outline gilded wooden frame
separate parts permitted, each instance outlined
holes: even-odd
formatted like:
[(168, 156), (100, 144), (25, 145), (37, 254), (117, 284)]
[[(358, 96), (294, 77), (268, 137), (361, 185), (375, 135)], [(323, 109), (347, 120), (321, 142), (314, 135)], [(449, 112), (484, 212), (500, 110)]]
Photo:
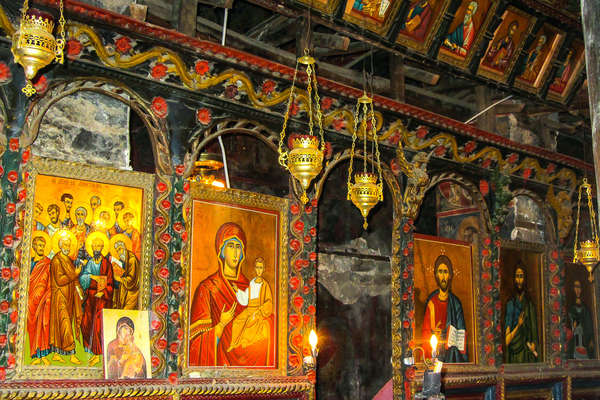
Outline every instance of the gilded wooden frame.
[[(359, 13), (357, 12), (353, 12), (353, 6), (354, 0), (346, 0), (344, 10), (343, 19), (353, 24), (362, 29), (366, 29), (383, 36), (388, 32), (392, 25), (403, 1), (404, 0), (393, 0), (394, 2), (389, 7), (381, 23), (379, 23), (367, 16), (356, 15)], [(378, 4), (382, 2), (380, 0)]]
[[(515, 87), (531, 93), (539, 93), (542, 89), (552, 69), (552, 65), (555, 61), (559, 50), (562, 46), (566, 36), (565, 32), (560, 30), (549, 24), (545, 23), (535, 34), (535, 38), (536, 40), (538, 34), (543, 28), (553, 32), (557, 35), (553, 42), (544, 62), (535, 80), (531, 83), (517, 76), (514, 85)], [(534, 41), (533, 45), (535, 45), (535, 40)]]
[(436, 35), (444, 16), (447, 12), (451, 1), (445, 1), (442, 5), (436, 17), (431, 23), (431, 27), (429, 28), (429, 32), (424, 39), (423, 42), (419, 42), (408, 35), (403, 34), (401, 29), (397, 35), (396, 43), (403, 45), (407, 47), (412, 48), (420, 52), (424, 53), (428, 51), (432, 44), (433, 40)]
[[(495, 30), (492, 38), (488, 43), (479, 62), (477, 74), (482, 76), (502, 82), (506, 82), (515, 66), (516, 62), (520, 55), (524, 45), (532, 30), (535, 25), (537, 18), (515, 7), (510, 6), (503, 14), (502, 21)], [(484, 64), (484, 61), (488, 52), (496, 38), (496, 34), (503, 25), (505, 19), (509, 12), (516, 14), (521, 17), (527, 19), (528, 26), (523, 31), (520, 41), (516, 46), (508, 65), (504, 72), (497, 71)]]
[[(539, 309), (541, 310), (541, 319), (543, 326), (539, 328), (541, 333), (541, 342), (540, 347), (544, 348), (543, 360), (537, 363), (517, 363), (513, 364), (503, 363), (503, 367), (506, 372), (515, 373), (526, 373), (531, 372), (534, 368), (545, 367), (552, 368), (552, 363), (550, 357), (552, 351), (549, 339), (551, 334), (550, 330), (551, 328), (545, 308), (547, 284), (549, 277), (547, 265), (548, 261), (544, 245), (535, 243), (507, 240), (501, 239), (500, 257), (503, 249), (532, 252), (539, 254), (539, 271), (537, 271), (539, 281), (539, 286), (541, 302)], [(500, 321), (502, 329), (501, 340), (504, 342), (505, 329), (503, 320)], [(501, 265), (502, 273), (506, 272)]]
[[(20, 245), (20, 251), (29, 258), (28, 252), (31, 247), (33, 234), (35, 189), (37, 179), (39, 175), (100, 183), (142, 189), (143, 193), (142, 197), (140, 225), (141, 229), (140, 289), (138, 303), (138, 309), (149, 309), (151, 270), (153, 199), (154, 176), (150, 174), (87, 165), (76, 163), (34, 157), (25, 170), (30, 174), (27, 184), (27, 195), (25, 208), (23, 241)], [(83, 366), (46, 366), (42, 364), (35, 366), (24, 364), (26, 318), (27, 312), (19, 312), (17, 326), (15, 379), (31, 380), (36, 379), (103, 379), (103, 370), (102, 363), (95, 367)], [(28, 304), (28, 292), (30, 269), (28, 264), (21, 263), (20, 268), (21, 272), (18, 288), (18, 310), (27, 310)]]
[(471, 47), (465, 58), (461, 58), (454, 56), (451, 51), (446, 50), (440, 43), (440, 46), (437, 59), (454, 66), (463, 69), (468, 69), (475, 55), (476, 54), (485, 35), (489, 25), (495, 15), (499, 2), (492, 0), (489, 8), (488, 8), (486, 16), (475, 35), (475, 38)]
[[(272, 196), (256, 193), (233, 189), (221, 190), (214, 190), (200, 184), (192, 183), (190, 189), (191, 198), (189, 203), (191, 211), (195, 201), (227, 206), (237, 206), (242, 208), (275, 212), (277, 216), (277, 225), (278, 243), (275, 243), (279, 267), (278, 275), (274, 283), (278, 289), (277, 299), (278, 305), (277, 326), (276, 331), (277, 335), (275, 368), (240, 367), (206, 366), (189, 366), (190, 331), (190, 315), (191, 297), (195, 288), (191, 288), (191, 283), (186, 286), (186, 294), (182, 303), (182, 325), (184, 329), (183, 350), (180, 359), (182, 370), (182, 375), (187, 377), (202, 378), (233, 377), (242, 378), (286, 376), (287, 370), (287, 359), (288, 349), (287, 344), (288, 292), (288, 278), (287, 235), (288, 223), (287, 218), (288, 200)], [(182, 256), (183, 275), (187, 282), (191, 282), (191, 253), (195, 239), (193, 232), (193, 213), (186, 219), (186, 230), (190, 233), (185, 246), (186, 250)], [(212, 245), (214, 237), (208, 239)], [(247, 384), (252, 386), (251, 381)]]
[[(550, 89), (548, 91), (547, 95), (547, 99), (561, 103), (565, 103), (566, 100), (570, 95), (573, 90), (574, 86), (578, 80), (586, 66), (585, 47), (581, 41), (582, 40), (576, 40), (568, 46), (572, 49), (575, 43), (584, 47), (579, 59), (575, 61), (573, 73), (569, 77), (566, 85), (562, 93), (558, 93)], [(556, 73), (554, 76), (550, 76), (551, 81), (550, 86), (556, 77)]]

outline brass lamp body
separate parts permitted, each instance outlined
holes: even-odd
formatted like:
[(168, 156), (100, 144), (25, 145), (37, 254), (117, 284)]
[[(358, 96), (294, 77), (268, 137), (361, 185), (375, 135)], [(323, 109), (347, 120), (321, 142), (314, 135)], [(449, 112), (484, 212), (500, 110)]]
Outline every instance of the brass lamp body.
[[(289, 97), (279, 141), (278, 153), (279, 153), (279, 164), (289, 171), (294, 178), (300, 182), (303, 192), (299, 200), (305, 205), (308, 201), (307, 191), (313, 179), (321, 172), (324, 155), (325, 143), (322, 122), (322, 114), (320, 108), (320, 99), (318, 94), (317, 79), (315, 71), (315, 59), (308, 54), (308, 49), (305, 49), (305, 55), (298, 58), (291, 87), (289, 91)], [(294, 100), (295, 85), (299, 64), (306, 65), (307, 85), (307, 95), (305, 99), (308, 117), (309, 132), (305, 135), (300, 135), (292, 139), (291, 148), (288, 152), (283, 149), (290, 109)], [(317, 122), (319, 131), (319, 137), (313, 135), (314, 118)]]
[(292, 148), (289, 153), (287, 165), (289, 170), (293, 177), (299, 181), (304, 191), (307, 190), (311, 182), (322, 170), (323, 153), (319, 148), (319, 141), (317, 137), (309, 135), (302, 135), (292, 140)]
[[(591, 186), (585, 177), (579, 189), (576, 226), (575, 231), (574, 250), (573, 263), (580, 263), (585, 266), (589, 274), (589, 281), (593, 283), (593, 272), (600, 259), (600, 241), (598, 237), (596, 223), (595, 212), (592, 203)], [(590, 224), (592, 232), (592, 239), (578, 242), (578, 236), (580, 217), (580, 207), (582, 190), (585, 189), (588, 199), (588, 206), (590, 218)], [(579, 244), (579, 250), (577, 247)]]
[[(367, 218), (371, 210), (378, 202), (383, 201), (383, 184), (377, 133), (375, 128), (376, 122), (371, 98), (367, 96), (366, 92), (358, 99), (354, 116), (354, 125), (352, 146), (350, 152), (350, 160), (347, 185), (348, 189), (347, 199), (351, 201), (359, 210), (363, 218), (363, 229), (367, 229), (368, 225)], [(363, 135), (363, 171), (354, 174), (354, 183), (351, 182), (353, 174), (353, 168), (358, 129), (360, 120), (360, 130)], [(367, 142), (369, 134), (372, 137), (375, 156), (372, 161), (376, 165), (378, 176), (373, 172), (367, 172)], [(367, 121), (370, 121), (371, 129), (367, 128)]]
[(27, 96), (31, 96), (37, 92), (31, 82), (35, 77), (40, 69), (44, 68), (55, 60), (61, 64), (64, 62), (63, 50), (65, 45), (65, 33), (64, 29), (65, 21), (63, 14), (63, 0), (60, 1), (60, 8), (59, 31), (61, 38), (57, 40), (53, 35), (54, 23), (53, 17), (36, 9), (28, 9), (28, 1), (26, 0), (23, 5), (23, 11), (19, 29), (13, 36), (12, 41), (11, 49), (15, 62), (21, 65), (24, 69), (25, 76), (27, 80), (27, 84), (22, 90)]
[(370, 211), (380, 200), (382, 196), (381, 186), (377, 185), (377, 176), (374, 174), (369, 172), (363, 173), (359, 172), (354, 175), (355, 182), (350, 189), (350, 197), (352, 202), (360, 211), (364, 219), (363, 228), (365, 229), (368, 227), (367, 218)]

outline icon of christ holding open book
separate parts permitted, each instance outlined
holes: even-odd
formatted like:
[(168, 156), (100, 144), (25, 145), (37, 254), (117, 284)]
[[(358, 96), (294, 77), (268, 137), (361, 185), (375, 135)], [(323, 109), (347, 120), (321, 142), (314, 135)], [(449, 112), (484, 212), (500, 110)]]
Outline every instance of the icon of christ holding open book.
[[(424, 318), (422, 328), (422, 338), (427, 339), (433, 334), (440, 338), (442, 345), (437, 358), (445, 363), (457, 363), (468, 362), (468, 354), (466, 344), (466, 328), (462, 305), (458, 297), (451, 292), (451, 284), (453, 276), (452, 261), (443, 254), (437, 257), (434, 266), (434, 273), (438, 288), (429, 294), (426, 302)], [(425, 357), (431, 357), (429, 350)]]

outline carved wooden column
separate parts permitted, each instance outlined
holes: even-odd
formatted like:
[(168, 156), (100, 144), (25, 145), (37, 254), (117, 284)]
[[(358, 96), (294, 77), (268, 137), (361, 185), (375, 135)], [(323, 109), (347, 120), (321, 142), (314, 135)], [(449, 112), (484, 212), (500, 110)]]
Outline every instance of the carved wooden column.
[[(592, 125), (593, 151), (594, 165), (597, 172), (600, 167), (600, 140), (598, 134), (598, 129), (600, 129), (600, 59), (598, 55), (600, 48), (599, 42), (600, 38), (600, 3), (596, 0), (581, 0), (581, 12), (584, 35), (588, 88)], [(600, 177), (596, 171), (596, 188), (600, 191)]]

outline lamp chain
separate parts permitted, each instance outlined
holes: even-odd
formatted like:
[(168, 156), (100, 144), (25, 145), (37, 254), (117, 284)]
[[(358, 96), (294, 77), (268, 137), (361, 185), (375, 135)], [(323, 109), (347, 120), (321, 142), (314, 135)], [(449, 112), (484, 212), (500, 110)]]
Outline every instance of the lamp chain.
[(356, 110), (354, 116), (354, 128), (352, 132), (352, 144), (350, 154), (350, 161), (348, 173), (348, 179), (347, 183), (348, 189), (347, 196), (347, 200), (351, 200), (351, 195), (350, 195), (352, 187), (352, 183), (351, 183), (353, 168), (353, 163), (355, 152), (355, 147), (357, 136), (358, 121), (358, 117), (360, 109), (360, 103), (357, 102), (356, 106)]
[(294, 91), (298, 68), (298, 62), (297, 60), (293, 78), (292, 85), (289, 90), (290, 90), (289, 97), (286, 110), (284, 115), (284, 119), (281, 132), (280, 133), (280, 138), (278, 147), (279, 159), (278, 157), (279, 164), (287, 170), (289, 170), (287, 163), (288, 152), (283, 150), (283, 143), (285, 139), (285, 136), (290, 109), (292, 104)]
[(376, 129), (376, 121), (373, 107), (373, 103), (371, 101), (370, 105), (371, 111), (371, 116), (372, 132), (375, 150), (379, 180), (378, 184), (379, 190), (379, 200), (383, 202), (383, 188), (382, 171), (380, 159), (380, 153), (378, 143), (378, 137)]
[[(309, 134), (313, 136), (313, 124), (312, 101), (312, 77), (313, 69), (311, 64), (307, 64), (307, 70), (306, 70), (308, 82), (307, 89), (308, 104), (309, 124)], [(305, 53), (307, 53), (307, 49), (305, 49)]]
[(367, 112), (367, 108), (366, 104), (363, 103), (363, 118), (361, 122), (361, 130), (363, 134), (363, 173), (367, 174), (367, 159), (368, 155), (367, 150), (367, 116), (368, 116)]
[(64, 7), (63, 0), (60, 0), (60, 10), (59, 25), (59, 29), (60, 39), (55, 40), (57, 44), (56, 49), (56, 61), (60, 64), (64, 64), (64, 48), (66, 43), (65, 30), (65, 25), (66, 21), (64, 17)]
[(591, 185), (587, 184), (586, 186), (586, 190), (588, 199), (588, 206), (590, 214), (591, 221), (592, 227), (593, 240), (598, 244), (599, 239), (598, 239), (596, 223), (596, 219), (593, 205), (592, 204)]
[[(578, 262), (579, 259), (577, 250), (578, 242), (578, 233), (579, 227), (580, 213), (580, 209), (581, 195), (583, 184), (579, 187), (578, 194), (577, 212), (576, 225), (574, 243), (574, 254), (573, 261), (574, 263)], [(586, 182), (586, 178), (584, 178), (584, 185)]]
[(319, 127), (319, 133), (321, 141), (321, 146), (320, 148), (323, 153), (325, 150), (325, 143), (323, 127), (322, 122), (322, 114), (320, 104), (320, 98), (318, 92), (318, 88), (315, 67), (313, 67), (314, 80), (312, 80), (314, 88), (315, 105), (317, 116), (317, 120)]

